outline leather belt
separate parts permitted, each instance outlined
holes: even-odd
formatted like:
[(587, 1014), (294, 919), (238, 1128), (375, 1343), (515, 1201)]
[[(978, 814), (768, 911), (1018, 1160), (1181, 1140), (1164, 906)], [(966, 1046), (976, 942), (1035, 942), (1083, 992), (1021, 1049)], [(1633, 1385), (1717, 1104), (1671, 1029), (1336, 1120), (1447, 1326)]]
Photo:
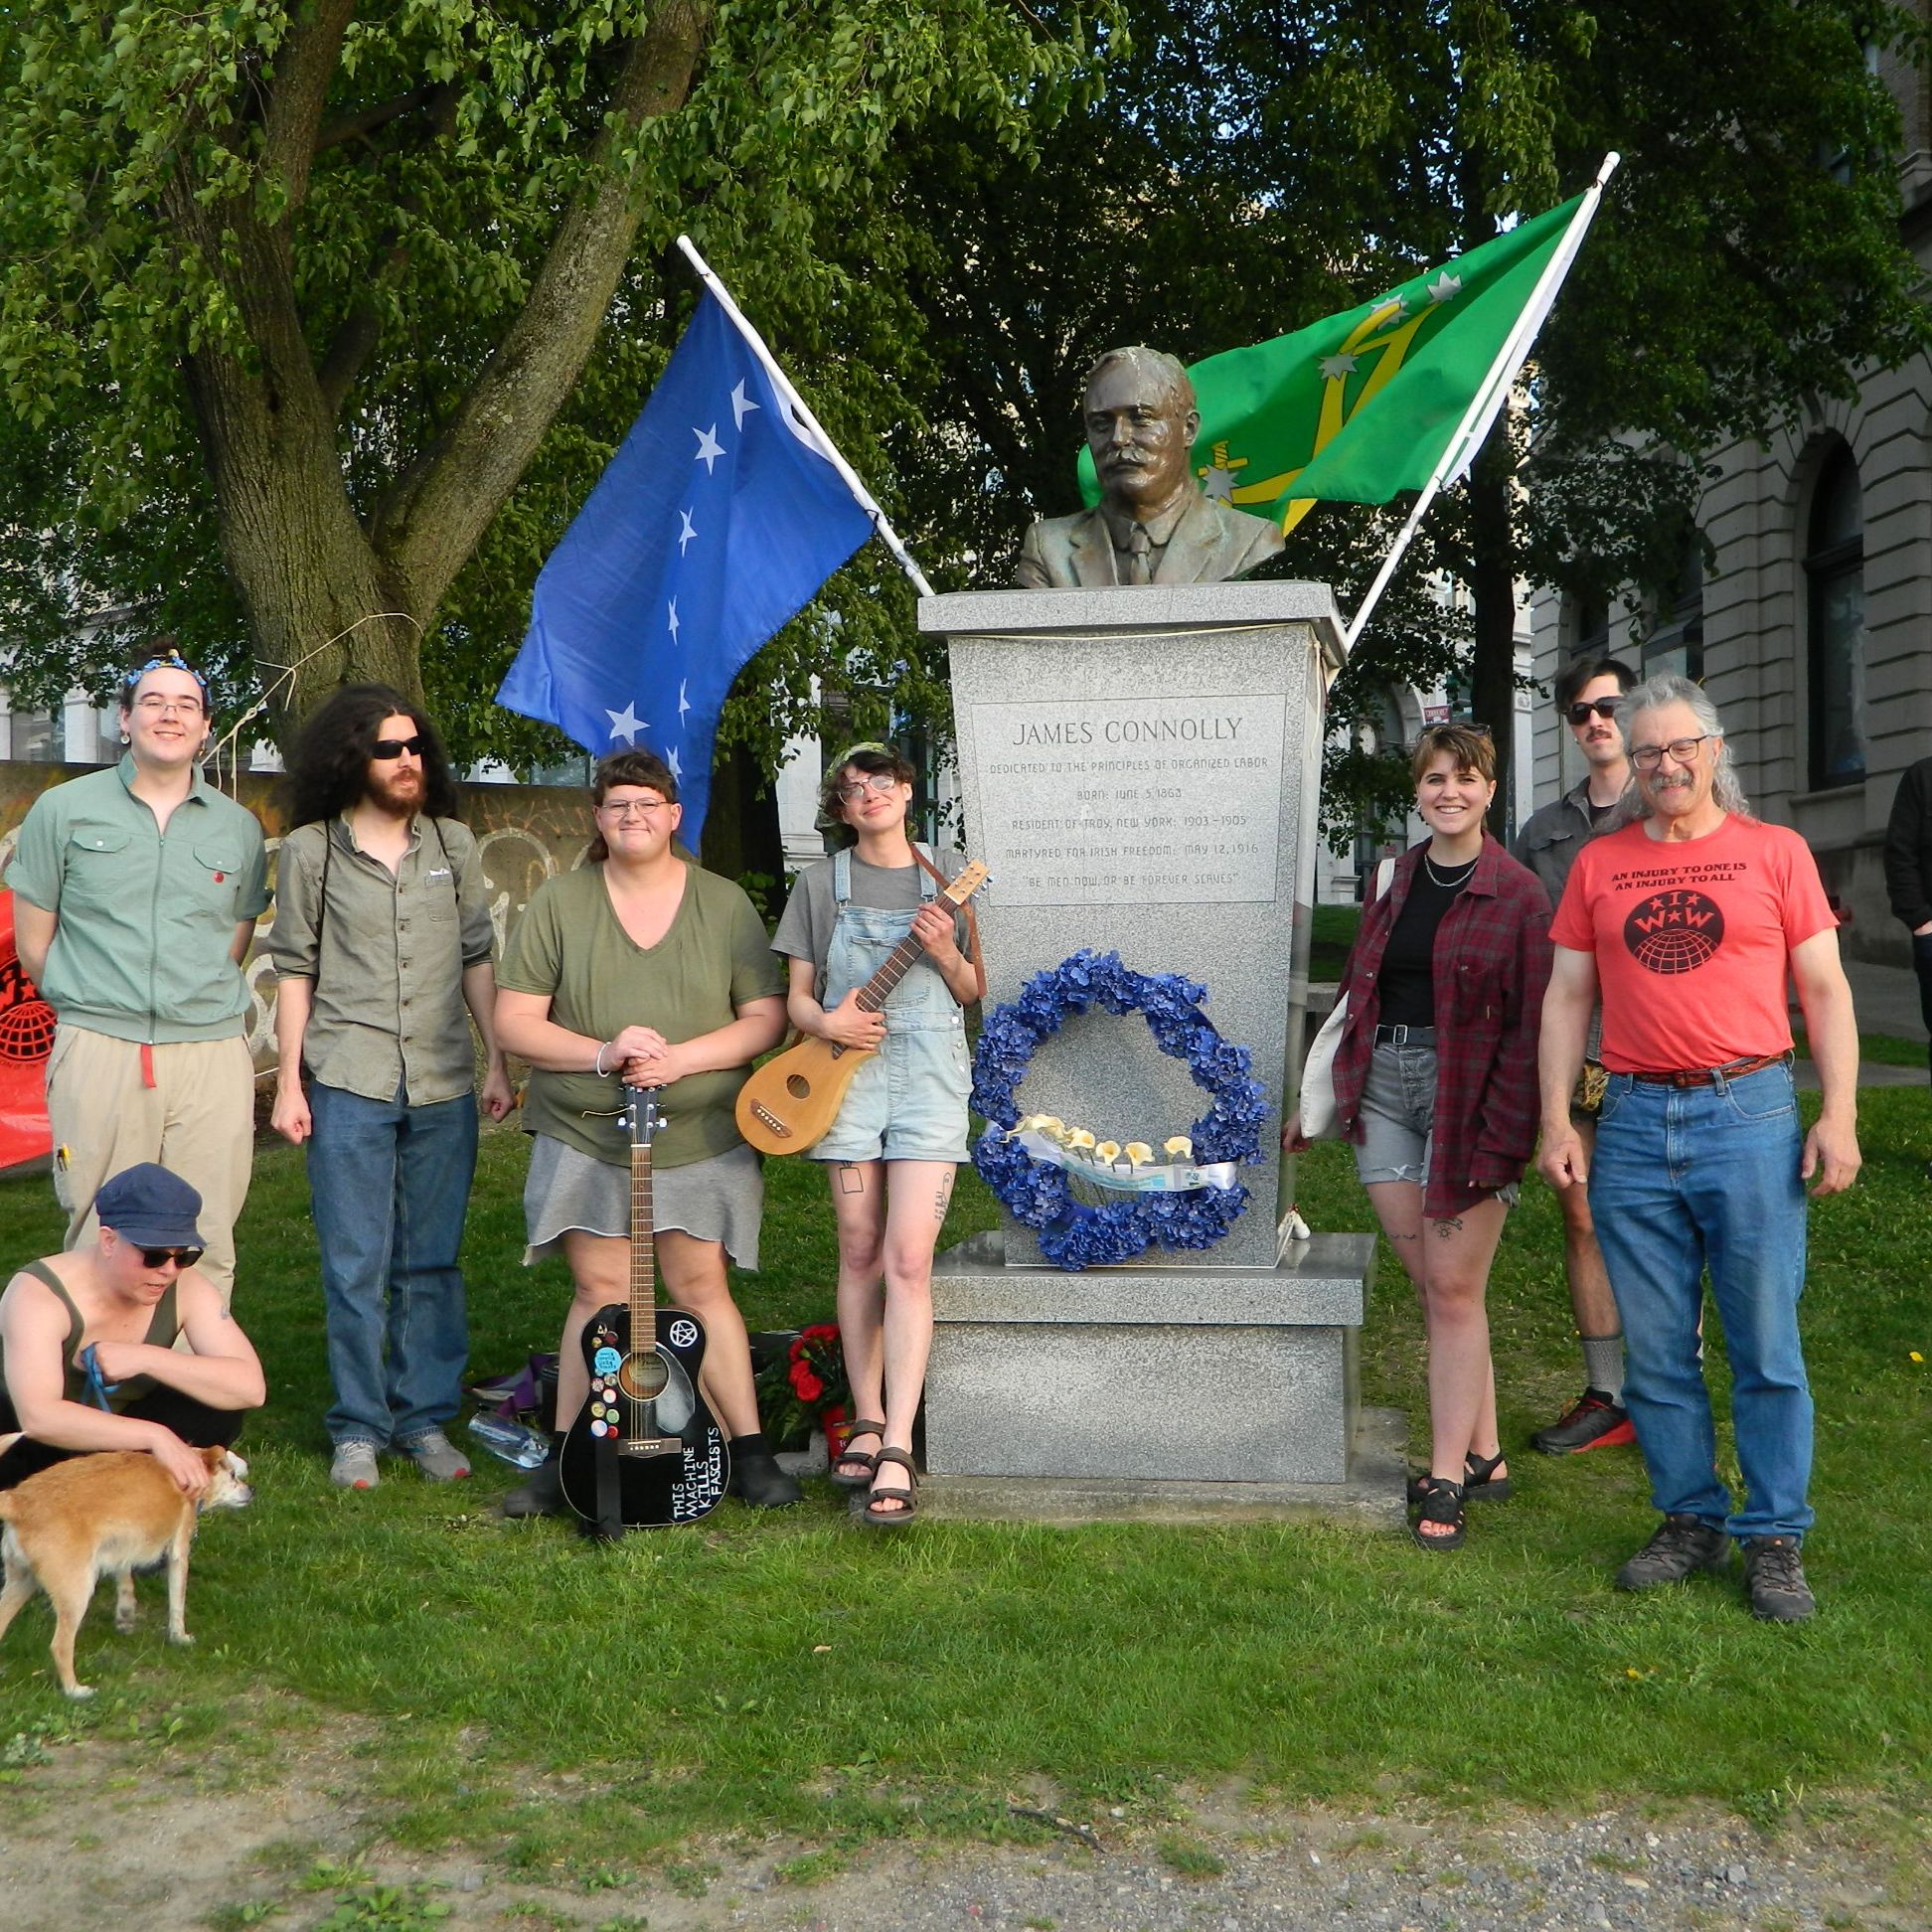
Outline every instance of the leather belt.
[(1416, 1046), (1434, 1046), (1436, 1039), (1436, 1029), (1432, 1026), (1411, 1026), (1400, 1024), (1377, 1024), (1374, 1031), (1374, 1043)]
[(1673, 1087), (1681, 1089), (1713, 1085), (1720, 1076), (1728, 1080), (1746, 1076), (1776, 1065), (1789, 1065), (1794, 1057), (1790, 1050), (1775, 1054), (1742, 1058), (1715, 1068), (1633, 1072), (1630, 1077), (1641, 1083)]

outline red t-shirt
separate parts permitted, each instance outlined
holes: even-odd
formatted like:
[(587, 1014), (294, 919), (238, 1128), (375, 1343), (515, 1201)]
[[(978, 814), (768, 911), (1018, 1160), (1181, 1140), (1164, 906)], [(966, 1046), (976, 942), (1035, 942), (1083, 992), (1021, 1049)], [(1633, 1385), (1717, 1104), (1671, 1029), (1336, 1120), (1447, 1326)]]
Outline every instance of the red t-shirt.
[(1712, 833), (1684, 842), (1652, 839), (1641, 821), (1580, 848), (1549, 932), (1554, 945), (1595, 955), (1603, 1012), (1602, 1062), (1612, 1072), (1661, 1071), (1721, 1066), (1735, 1059), (1780, 1053), (1792, 1046), (1787, 1000), (1788, 955), (1805, 940), (1837, 925), (1811, 852), (1796, 831), (1731, 815)]

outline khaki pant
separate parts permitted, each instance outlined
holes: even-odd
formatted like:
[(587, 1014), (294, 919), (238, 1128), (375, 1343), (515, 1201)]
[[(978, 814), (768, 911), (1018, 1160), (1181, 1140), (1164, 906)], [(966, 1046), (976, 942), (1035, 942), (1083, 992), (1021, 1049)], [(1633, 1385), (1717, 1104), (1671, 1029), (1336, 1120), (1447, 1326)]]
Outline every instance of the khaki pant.
[(132, 1165), (156, 1161), (198, 1190), (204, 1199), (198, 1224), (208, 1243), (201, 1270), (229, 1302), (236, 1270), (233, 1228), (245, 1200), (251, 1176), (254, 1096), (253, 1061), (243, 1037), (151, 1046), (155, 1085), (143, 1085), (141, 1046), (62, 1024), (46, 1068), (47, 1101), (55, 1148), (54, 1171), (57, 1197), (71, 1216), (66, 1243), (70, 1250), (93, 1235), (93, 1198), (106, 1180)]

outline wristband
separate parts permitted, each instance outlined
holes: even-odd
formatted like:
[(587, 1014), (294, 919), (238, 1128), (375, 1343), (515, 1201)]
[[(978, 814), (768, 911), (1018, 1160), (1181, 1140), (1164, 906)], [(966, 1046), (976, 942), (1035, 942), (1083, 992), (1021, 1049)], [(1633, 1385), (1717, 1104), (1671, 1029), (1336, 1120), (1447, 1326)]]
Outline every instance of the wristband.
[(606, 1076), (607, 1070), (603, 1063), (605, 1054), (612, 1043), (605, 1042), (599, 1046), (593, 1066), (594, 1073), (600, 1077)]

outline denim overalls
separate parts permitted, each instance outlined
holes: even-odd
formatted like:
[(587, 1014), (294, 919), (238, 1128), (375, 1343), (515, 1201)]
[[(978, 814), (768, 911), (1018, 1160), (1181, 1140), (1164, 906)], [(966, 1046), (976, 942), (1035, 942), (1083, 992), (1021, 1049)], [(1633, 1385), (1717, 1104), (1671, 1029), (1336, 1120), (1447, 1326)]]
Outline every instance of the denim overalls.
[[(918, 1160), (957, 1163), (967, 1159), (967, 1101), (971, 1078), (962, 1012), (935, 965), (922, 957), (907, 971), (882, 1008), (888, 1028), (883, 1048), (859, 1068), (830, 1132), (810, 1151), (820, 1161)], [(865, 986), (910, 929), (915, 913), (861, 907), (851, 904), (851, 848), (833, 858), (836, 920), (828, 953), (821, 1003), (829, 1012), (853, 989)], [(937, 884), (921, 870), (921, 904), (936, 896)]]

